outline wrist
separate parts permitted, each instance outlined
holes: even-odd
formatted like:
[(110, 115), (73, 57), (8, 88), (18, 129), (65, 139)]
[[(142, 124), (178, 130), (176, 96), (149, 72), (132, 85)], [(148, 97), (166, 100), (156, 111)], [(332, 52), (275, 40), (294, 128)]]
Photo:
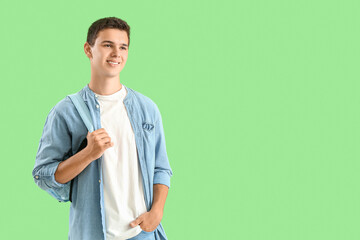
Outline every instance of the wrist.
[(161, 213), (163, 213), (163, 208), (161, 206), (155, 205), (153, 203), (153, 205), (150, 210), (150, 211), (154, 212), (163, 214)]
[(88, 147), (86, 147), (80, 151), (83, 156), (83, 159), (85, 159), (85, 161), (90, 163), (95, 160), (95, 158), (91, 156), (91, 155), (90, 151)]

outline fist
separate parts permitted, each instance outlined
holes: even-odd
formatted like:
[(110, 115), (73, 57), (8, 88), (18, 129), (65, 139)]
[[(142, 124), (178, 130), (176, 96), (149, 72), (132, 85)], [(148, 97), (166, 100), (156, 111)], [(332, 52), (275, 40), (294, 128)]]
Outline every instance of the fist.
[(110, 141), (112, 140), (111, 139), (108, 134), (104, 128), (100, 128), (92, 132), (88, 132), (87, 137), (87, 142), (86, 151), (88, 151), (90, 157), (94, 159), (95, 160), (101, 157), (105, 150), (111, 147), (113, 147), (114, 143)]

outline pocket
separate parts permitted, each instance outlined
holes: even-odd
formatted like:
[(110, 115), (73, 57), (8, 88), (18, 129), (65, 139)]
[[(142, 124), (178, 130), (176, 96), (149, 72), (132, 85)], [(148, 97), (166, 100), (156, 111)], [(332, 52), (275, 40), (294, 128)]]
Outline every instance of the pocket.
[(155, 125), (148, 121), (142, 123), (142, 134), (144, 139), (147, 145), (148, 144), (153, 144), (155, 140)]
[(154, 128), (154, 124), (151, 123), (147, 121), (145, 121), (144, 123), (143, 121), (142, 127), (144, 130), (150, 133), (152, 133)]

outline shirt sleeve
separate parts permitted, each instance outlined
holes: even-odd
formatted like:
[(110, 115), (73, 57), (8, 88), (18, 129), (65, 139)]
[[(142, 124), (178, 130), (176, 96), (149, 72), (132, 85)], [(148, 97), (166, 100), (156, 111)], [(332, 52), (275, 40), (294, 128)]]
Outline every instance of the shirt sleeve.
[(70, 183), (71, 181), (63, 184), (56, 181), (54, 176), (60, 162), (70, 157), (71, 151), (71, 137), (66, 122), (62, 116), (57, 113), (55, 106), (50, 111), (46, 119), (35, 160), (35, 164), (32, 173), (35, 182), (39, 187), (47, 192), (60, 202), (65, 202), (69, 201)]
[(157, 106), (155, 106), (156, 112), (158, 116), (158, 120), (155, 123), (155, 164), (154, 177), (153, 184), (162, 184), (168, 186), (170, 189), (170, 179), (173, 174), (169, 162), (166, 150), (166, 147), (164, 131), (162, 122), (162, 118), (159, 110)]

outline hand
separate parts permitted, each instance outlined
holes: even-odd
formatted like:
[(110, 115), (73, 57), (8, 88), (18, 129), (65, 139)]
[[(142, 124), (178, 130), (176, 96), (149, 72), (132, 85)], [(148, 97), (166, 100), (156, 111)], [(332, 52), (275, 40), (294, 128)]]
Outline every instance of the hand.
[(114, 144), (106, 131), (103, 127), (92, 132), (88, 132), (87, 137), (87, 145), (85, 149), (93, 160), (99, 159), (106, 149), (112, 147)]
[(141, 215), (132, 222), (130, 224), (131, 227), (135, 227), (138, 225), (140, 225), (140, 227), (143, 231), (150, 232), (154, 231), (160, 223), (163, 215), (163, 212), (159, 210), (150, 210), (150, 211), (145, 213)]

